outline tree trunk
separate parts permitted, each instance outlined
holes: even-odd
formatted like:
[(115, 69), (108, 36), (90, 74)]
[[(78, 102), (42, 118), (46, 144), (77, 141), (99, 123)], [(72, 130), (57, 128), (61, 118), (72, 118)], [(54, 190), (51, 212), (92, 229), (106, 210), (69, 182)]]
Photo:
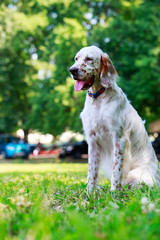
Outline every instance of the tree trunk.
[(27, 142), (28, 142), (28, 139), (29, 129), (25, 129), (23, 130), (24, 132), (24, 141)]

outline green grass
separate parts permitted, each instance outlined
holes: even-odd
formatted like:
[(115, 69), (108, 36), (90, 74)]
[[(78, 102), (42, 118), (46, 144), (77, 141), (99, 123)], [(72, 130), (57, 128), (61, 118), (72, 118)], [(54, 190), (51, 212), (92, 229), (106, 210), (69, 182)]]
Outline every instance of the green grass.
[(72, 239), (81, 240), (85, 239), (90, 240), (98, 239), (117, 240), (141, 239), (148, 240), (160, 239), (160, 193), (158, 189), (152, 189), (145, 186), (143, 188), (128, 190), (127, 188), (120, 191), (110, 192), (110, 186), (109, 182), (103, 182), (103, 191), (94, 191), (91, 196), (87, 196), (86, 188), (87, 164), (13, 164), (0, 164), (0, 240), (18, 239), (25, 240), (67, 240)]

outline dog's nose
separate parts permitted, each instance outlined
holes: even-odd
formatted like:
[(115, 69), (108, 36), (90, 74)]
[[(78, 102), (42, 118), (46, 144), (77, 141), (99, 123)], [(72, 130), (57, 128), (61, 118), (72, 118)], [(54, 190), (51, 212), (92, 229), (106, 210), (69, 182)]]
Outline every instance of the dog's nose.
[(70, 69), (70, 73), (73, 75), (77, 75), (78, 73), (78, 68), (74, 67), (71, 67)]

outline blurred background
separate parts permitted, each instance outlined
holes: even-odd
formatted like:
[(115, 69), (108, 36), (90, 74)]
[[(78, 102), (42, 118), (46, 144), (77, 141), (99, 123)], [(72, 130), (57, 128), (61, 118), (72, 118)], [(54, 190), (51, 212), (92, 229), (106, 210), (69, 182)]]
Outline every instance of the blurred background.
[[(81, 153), (86, 155), (86, 144), (84, 140), (81, 122), (79, 116), (84, 104), (85, 92), (75, 93), (74, 88), (74, 82), (69, 75), (69, 67), (73, 64), (75, 53), (81, 48), (88, 45), (96, 45), (109, 54), (119, 74), (117, 83), (124, 91), (139, 114), (146, 122), (146, 126), (157, 154), (160, 153), (160, 57), (160, 0), (102, 0), (16, 0), (1, 0), (0, 5), (0, 135), (0, 152), (3, 157), (19, 156), (28, 157), (30, 153), (39, 154), (38, 149), (44, 150), (44, 143), (51, 147), (46, 151), (61, 149), (61, 157), (64, 157), (67, 148), (73, 151), (76, 141), (82, 148)], [(60, 154), (60, 150), (55, 153)]]

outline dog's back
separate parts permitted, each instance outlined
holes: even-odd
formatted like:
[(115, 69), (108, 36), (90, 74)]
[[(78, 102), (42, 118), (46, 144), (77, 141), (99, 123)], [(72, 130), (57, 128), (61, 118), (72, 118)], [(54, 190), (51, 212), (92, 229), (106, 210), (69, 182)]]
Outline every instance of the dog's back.
[[(123, 180), (127, 182), (133, 182), (135, 178), (136, 183), (137, 182), (144, 182), (147, 184), (152, 186), (155, 183), (159, 183), (160, 179), (160, 175), (158, 170), (158, 161), (157, 159), (153, 148), (151, 142), (145, 129), (144, 123), (134, 108), (128, 102), (129, 106), (125, 115), (126, 115), (124, 127), (125, 130), (124, 133), (126, 137), (128, 146), (126, 150), (126, 154), (127, 162), (130, 164), (129, 171), (127, 178), (122, 176)], [(126, 162), (125, 160), (124, 158), (124, 162)]]

